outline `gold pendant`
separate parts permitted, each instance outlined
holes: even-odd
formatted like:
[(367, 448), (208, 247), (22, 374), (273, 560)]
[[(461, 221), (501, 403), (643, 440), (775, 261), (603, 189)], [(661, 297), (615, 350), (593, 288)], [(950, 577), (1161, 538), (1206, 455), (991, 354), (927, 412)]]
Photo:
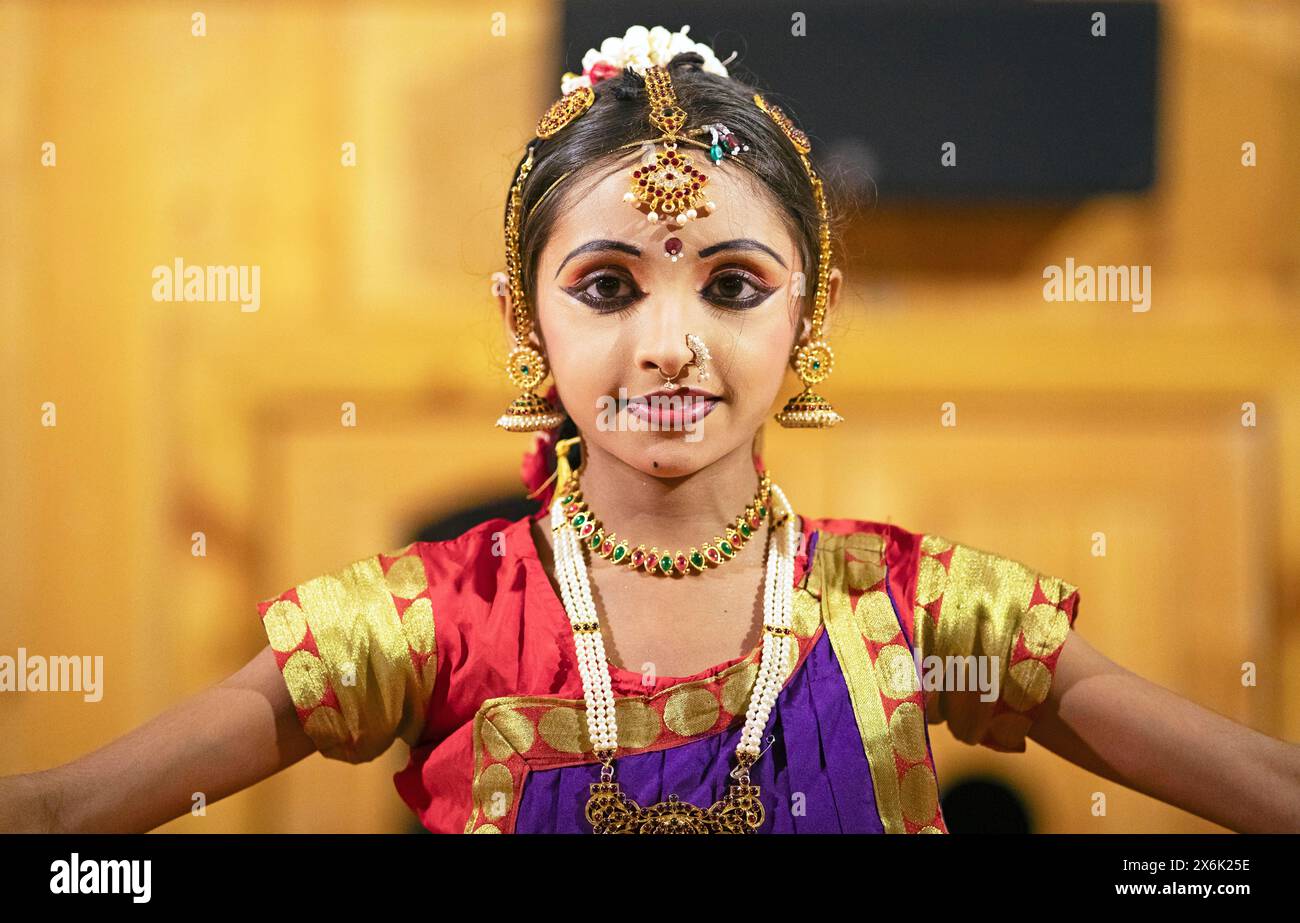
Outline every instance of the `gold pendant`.
[(765, 813), (759, 797), (760, 789), (756, 784), (745, 783), (729, 785), (727, 795), (707, 809), (682, 801), (674, 793), (668, 800), (643, 808), (622, 793), (618, 781), (603, 781), (591, 783), (585, 814), (595, 833), (638, 834), (686, 833), (691, 834), (741, 834), (754, 832), (764, 823)]
[(680, 226), (701, 215), (712, 211), (707, 188), (708, 175), (700, 170), (686, 152), (679, 150), (674, 142), (664, 144), (664, 149), (644, 158), (639, 167), (632, 172), (630, 189), (624, 198), (637, 208), (645, 208), (649, 221), (670, 220)]

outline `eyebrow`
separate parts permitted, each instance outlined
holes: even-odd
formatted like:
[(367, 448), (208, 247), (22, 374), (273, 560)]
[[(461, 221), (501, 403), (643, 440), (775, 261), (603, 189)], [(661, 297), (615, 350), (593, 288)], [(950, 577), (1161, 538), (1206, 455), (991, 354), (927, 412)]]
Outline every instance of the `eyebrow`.
[(701, 249), (698, 254), (699, 258), (704, 259), (714, 254), (725, 250), (760, 251), (766, 253), (779, 263), (784, 268), (788, 268), (779, 255), (769, 247), (755, 240), (746, 238), (729, 240)]
[[(596, 239), (581, 245), (569, 253), (561, 263), (555, 275), (557, 279), (566, 264), (574, 258), (583, 254), (593, 252), (621, 252), (638, 258), (643, 254), (640, 249), (625, 242), (608, 239)], [(711, 245), (698, 251), (698, 258), (704, 259), (723, 251), (735, 250), (746, 251), (760, 251), (769, 255), (784, 268), (788, 268), (782, 258), (769, 247), (756, 240), (746, 238), (730, 240)]]
[(567, 255), (561, 263), (556, 273), (556, 279), (564, 267), (570, 260), (585, 253), (594, 252), (607, 252), (611, 251), (622, 252), (639, 258), (642, 250), (632, 245), (624, 242), (607, 239), (597, 239), (588, 242), (576, 248)]

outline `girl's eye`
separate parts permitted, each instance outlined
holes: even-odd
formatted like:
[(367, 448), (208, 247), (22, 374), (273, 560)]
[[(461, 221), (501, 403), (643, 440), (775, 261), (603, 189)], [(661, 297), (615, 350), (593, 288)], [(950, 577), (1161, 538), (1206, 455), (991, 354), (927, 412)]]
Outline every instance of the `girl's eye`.
[[(719, 274), (707, 285), (702, 293), (712, 301), (731, 308), (745, 310), (752, 308), (766, 299), (774, 289), (762, 284), (748, 273), (733, 270)], [(709, 297), (710, 290), (714, 290), (714, 294)]]
[[(602, 273), (567, 290), (571, 296), (597, 309), (598, 313), (612, 313), (627, 308), (642, 295), (628, 280), (619, 275)], [(620, 293), (625, 286), (629, 291), (625, 293)]]
[[(602, 272), (566, 289), (571, 296), (595, 309), (598, 314), (620, 313), (627, 310), (644, 296), (630, 280), (619, 274)], [(774, 289), (763, 284), (747, 272), (733, 270), (722, 272), (711, 280), (700, 293), (708, 301), (731, 310), (749, 310), (768, 298)]]

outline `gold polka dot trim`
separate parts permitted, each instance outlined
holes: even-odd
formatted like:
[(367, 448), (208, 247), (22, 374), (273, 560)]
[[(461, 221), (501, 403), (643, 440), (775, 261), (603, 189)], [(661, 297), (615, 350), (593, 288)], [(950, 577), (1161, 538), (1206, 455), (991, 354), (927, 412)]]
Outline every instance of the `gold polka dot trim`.
[(538, 723), (538, 730), (542, 738), (550, 747), (561, 752), (577, 754), (585, 751), (590, 745), (583, 726), (585, 722), (575, 707), (555, 707), (545, 712)]
[(427, 654), (434, 650), (435, 633), (432, 603), (426, 596), (411, 601), (402, 614), (402, 630), (405, 638), (411, 649), (417, 652)]
[(299, 650), (290, 655), (281, 670), (295, 706), (300, 709), (311, 709), (320, 703), (325, 694), (325, 666), (317, 656), (305, 650)]
[(270, 606), (262, 620), (272, 649), (281, 652), (293, 651), (301, 644), (305, 637), (307, 626), (306, 616), (293, 600), (281, 599)]
[(427, 594), (427, 581), (419, 543), (413, 541), (394, 555), (374, 555), (304, 582), (279, 596), (259, 603), (263, 626), (301, 723), (320, 753), (329, 758), (360, 763), (375, 758), (399, 738), (414, 746), (423, 732), (425, 713), (437, 676), (433, 604)]
[(399, 558), (391, 563), (386, 574), (386, 584), (393, 596), (405, 599), (413, 599), (429, 587), (423, 559), (417, 554), (410, 554)]
[(479, 808), (486, 817), (496, 820), (506, 816), (510, 811), (514, 797), (514, 780), (509, 770), (503, 764), (497, 763), (485, 768), (474, 781), (473, 786), (474, 799)]
[(981, 744), (1000, 751), (1022, 752), (1036, 710), (1049, 696), (1057, 659), (1071, 628), (1072, 614), (1077, 611), (1077, 588), (1064, 580), (1035, 572), (1016, 561), (928, 534), (922, 538), (916, 590), (915, 635), (923, 672), (930, 657), (997, 657), (998, 697), (993, 701), (970, 695), (951, 701), (942, 689), (930, 693), (926, 699), (935, 721), (946, 720), (953, 735), (967, 744)]
[(916, 824), (928, 824), (934, 819), (938, 806), (938, 795), (936, 779), (930, 768), (923, 763), (918, 763), (907, 770), (901, 781), (900, 794), (904, 815), (908, 820)]
[(676, 734), (686, 737), (697, 735), (711, 728), (716, 724), (720, 711), (718, 698), (713, 692), (705, 688), (679, 690), (670, 696), (664, 710), (664, 723)]

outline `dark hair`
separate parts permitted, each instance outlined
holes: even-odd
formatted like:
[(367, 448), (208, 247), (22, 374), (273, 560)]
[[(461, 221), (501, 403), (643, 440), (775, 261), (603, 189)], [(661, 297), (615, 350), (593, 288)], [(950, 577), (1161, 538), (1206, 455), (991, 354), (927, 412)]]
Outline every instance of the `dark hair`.
[[(659, 135), (649, 121), (644, 78), (628, 67), (620, 75), (598, 82), (594, 88), (596, 99), (589, 110), (553, 137), (536, 141), (534, 164), (523, 188), (520, 239), (521, 283), (535, 313), (537, 292), (535, 280), (539, 255), (576, 180), (598, 181), (637, 151), (629, 148), (610, 156), (620, 146)], [(806, 279), (804, 309), (812, 302), (816, 290), (819, 229), (819, 215), (810, 180), (790, 140), (753, 101), (754, 87), (733, 77), (725, 77), (702, 70), (705, 59), (694, 51), (677, 54), (667, 65), (679, 103), (688, 115), (687, 128), (714, 122), (725, 123), (750, 150), (727, 160), (729, 167), (740, 166), (752, 173), (782, 207), (782, 220), (797, 243)], [(834, 241), (839, 220), (839, 197), (830, 183), (819, 169)], [(570, 173), (530, 215), (532, 208), (558, 178)]]

